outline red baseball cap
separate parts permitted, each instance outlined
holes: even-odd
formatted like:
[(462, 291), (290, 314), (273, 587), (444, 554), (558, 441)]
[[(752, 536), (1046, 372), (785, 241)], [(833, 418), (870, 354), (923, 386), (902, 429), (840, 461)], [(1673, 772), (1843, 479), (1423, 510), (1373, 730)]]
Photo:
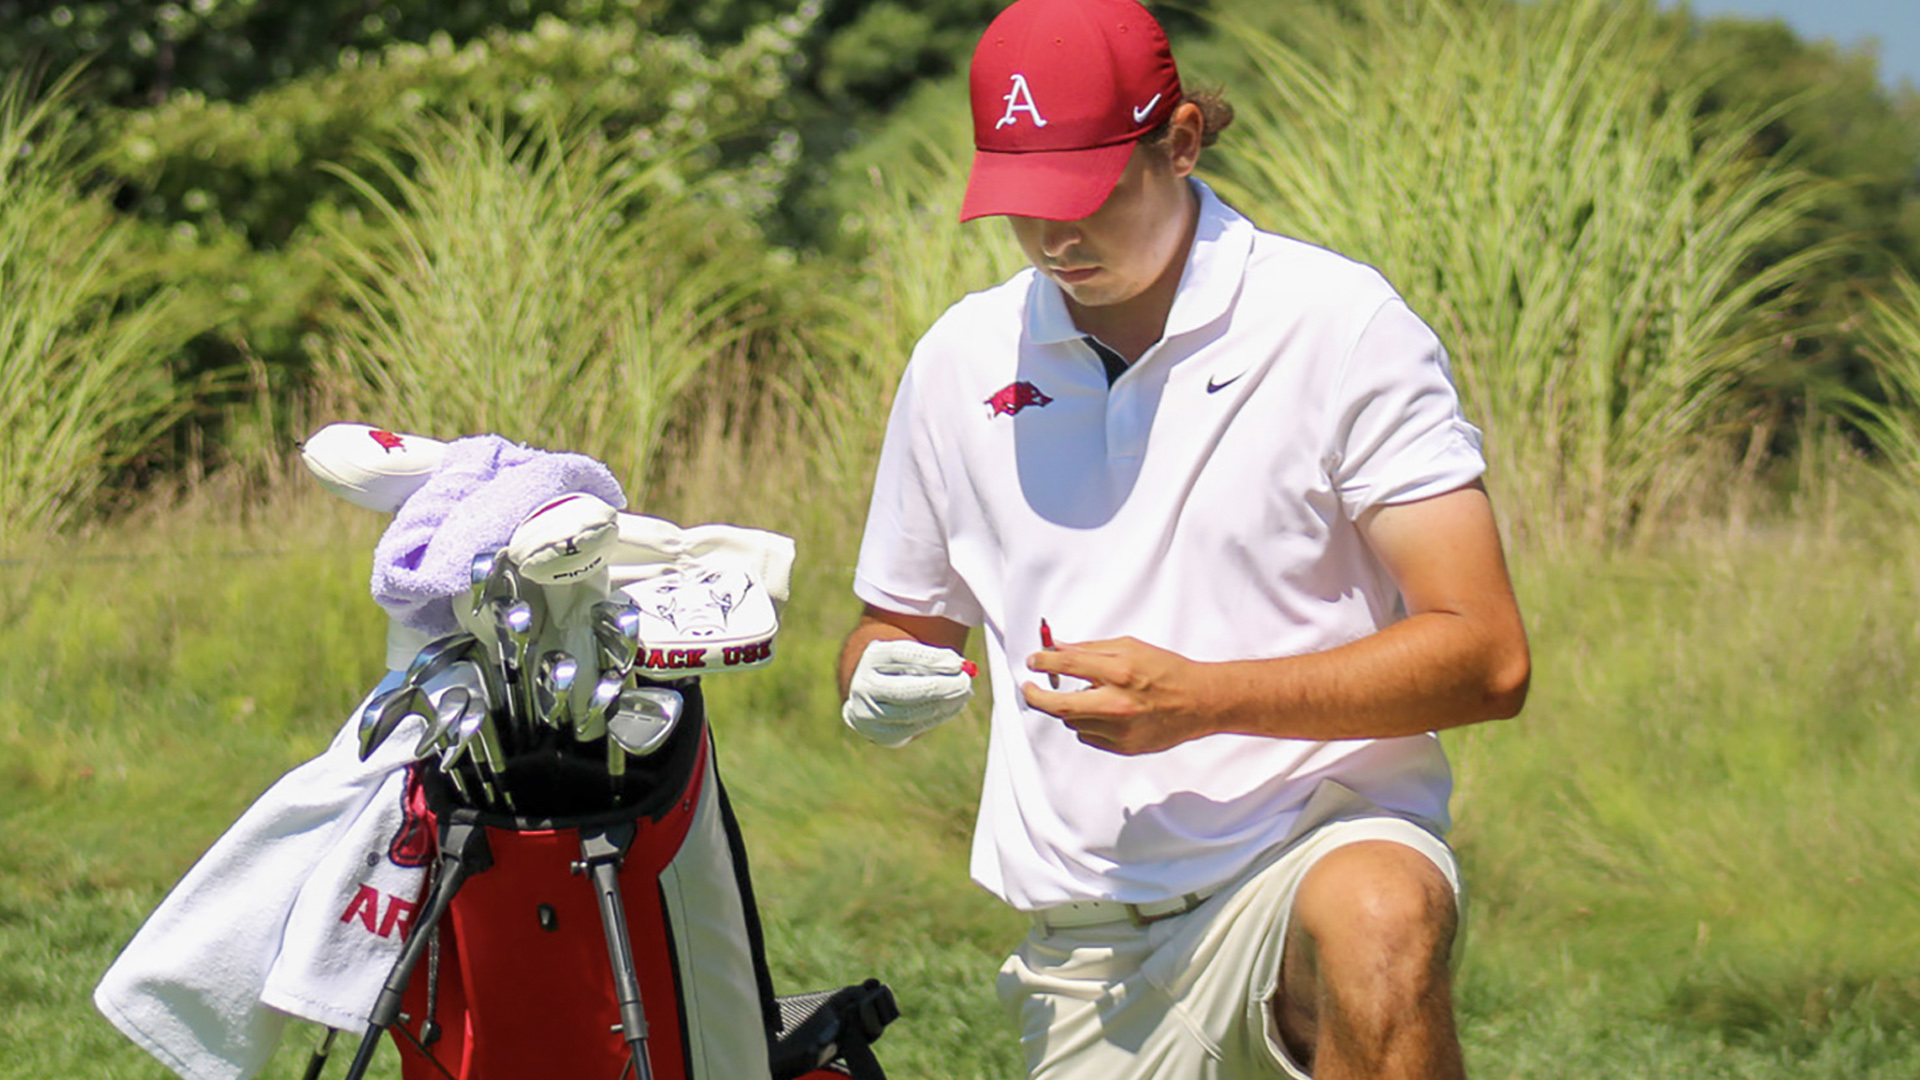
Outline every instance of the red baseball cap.
[(959, 219), (1008, 214), (1062, 221), (1084, 218), (1102, 206), (1123, 172), (1135, 143), (1169, 117), (1182, 96), (1178, 72), (1162, 27), (1136, 0), (1017, 0), (990, 24), (971, 59), (970, 86), (976, 151)]

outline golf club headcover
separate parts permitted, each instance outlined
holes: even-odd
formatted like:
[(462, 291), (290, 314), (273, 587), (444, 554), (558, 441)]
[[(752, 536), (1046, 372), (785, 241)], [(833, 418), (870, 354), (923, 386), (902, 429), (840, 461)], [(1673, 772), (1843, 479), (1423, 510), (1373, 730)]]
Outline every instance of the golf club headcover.
[(682, 527), (664, 519), (620, 513), (618, 542), (611, 555), (611, 583), (640, 612), (641, 668), (660, 677), (728, 673), (755, 669), (772, 662), (780, 608), (788, 598), (795, 543), (790, 537), (769, 531), (725, 524), (708, 524)]
[(879, 745), (896, 749), (961, 712), (972, 695), (971, 664), (955, 651), (913, 640), (872, 640), (861, 654), (849, 686), (849, 695), (843, 707), (843, 720), (849, 727)]
[(445, 456), (447, 443), (430, 438), (378, 428), (364, 423), (333, 423), (324, 427), (300, 444), (302, 461), (327, 492), (372, 511), (395, 513), (407, 498), (425, 484)]
[(540, 585), (563, 584), (583, 579), (608, 565), (609, 556), (619, 539), (618, 511), (611, 504), (587, 492), (569, 492), (546, 502), (533, 510), (515, 529), (506, 546), (507, 554), (524, 578)]

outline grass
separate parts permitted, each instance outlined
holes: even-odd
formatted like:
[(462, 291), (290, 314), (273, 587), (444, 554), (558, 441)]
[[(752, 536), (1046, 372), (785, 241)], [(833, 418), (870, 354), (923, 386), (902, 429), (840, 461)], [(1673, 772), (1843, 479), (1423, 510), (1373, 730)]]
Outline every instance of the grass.
[(1849, 396), (1840, 405), (1868, 435), (1878, 451), (1895, 466), (1888, 473), (1895, 500), (1914, 506), (1915, 480), (1920, 478), (1920, 283), (1908, 275), (1897, 276), (1887, 295), (1868, 298), (1869, 353), (1880, 381), (1880, 397)]
[(44, 94), (34, 94), (30, 79), (17, 73), (0, 79), (0, 547), (11, 537), (48, 536), (85, 511), (113, 470), (150, 450), (168, 428), (192, 409), (196, 385), (173, 375), (168, 367), (187, 340), (213, 324), (213, 312), (158, 282), (156, 272), (131, 252), (131, 228), (102, 197), (80, 194), (86, 170), (79, 122), (66, 105), (64, 79)]
[[(1843, 528), (1823, 528), (1817, 508), (1755, 530), (1600, 559), (1518, 554), (1516, 575), (1536, 648), (1535, 696), (1521, 719), (1456, 734), (1458, 840), (1472, 893), (1469, 947), (1461, 978), (1461, 1024), (1478, 1077), (1889, 1078), (1920, 1072), (1920, 847), (1907, 828), (1920, 810), (1920, 754), (1905, 733), (1920, 677), (1912, 615), (1920, 588), (1912, 525), (1861, 528), (1875, 513), (1843, 504)], [(322, 746), (381, 663), (380, 616), (363, 592), (377, 518), (285, 493), (260, 523), (236, 522), (215, 503), (127, 525), (52, 559), (10, 563), (0, 600), (0, 1010), (0, 1076), (154, 1078), (166, 1075), (101, 1021), (87, 1000), (95, 980), (168, 887), (262, 789)], [(894, 986), (906, 1014), (880, 1045), (892, 1076), (946, 1078), (1018, 1076), (1018, 1052), (991, 992), (993, 974), (1022, 921), (965, 880), (966, 850), (984, 743), (984, 707), (899, 753), (867, 747), (838, 724), (830, 662), (852, 613), (846, 540), (809, 544), (807, 533), (773, 668), (708, 680), (721, 761), (748, 835), (778, 983), (789, 992), (879, 976)], [(762, 518), (716, 503), (711, 516), (791, 529), (812, 512), (801, 495)], [(268, 1075), (297, 1077), (314, 1034), (296, 1030)]]
[(346, 215), (327, 221), (325, 251), (346, 303), (328, 328), (327, 365), (341, 408), (407, 430), (448, 437), (486, 431), (546, 447), (591, 453), (625, 476), (645, 477), (676, 397), (704, 369), (739, 352), (756, 295), (772, 296), (781, 277), (770, 248), (741, 234), (725, 235), (723, 217), (674, 185), (673, 156), (641, 162), (636, 147), (608, 139), (588, 120), (516, 134), (486, 117), (468, 115), (425, 123), (390, 152), (371, 152), (361, 172), (336, 170), (367, 202), (373, 227)]
[(1698, 510), (1751, 428), (1738, 390), (1780, 348), (1796, 276), (1834, 253), (1818, 245), (1763, 265), (1757, 253), (1801, 224), (1824, 198), (1821, 188), (1752, 156), (1750, 146), (1769, 117), (1732, 114), (1704, 120), (1706, 81), (1675, 82), (1677, 43), (1651, 4), (1610, 0), (1544, 0), (1527, 4), (1465, 0), (1363, 0), (1355, 20), (1289, 9), (1273, 33), (1228, 21), (1240, 118), (1222, 137), (1223, 194), (1266, 226), (1378, 266), (1447, 343), (1468, 414), (1488, 433), (1498, 488), (1516, 531), (1551, 541), (1601, 542), (1630, 536)]
[(1533, 698), (1519, 722), (1467, 730), (1449, 740), (1460, 779), (1456, 836), (1475, 896), (1467, 1000), (1559, 999), (1585, 973), (1596, 989), (1587, 1017), (1619, 1014), (1670, 1042), (1683, 1035), (1778, 1056), (1782, 1067), (1848, 1048), (1850, 1076), (1912, 1062), (1920, 1021), (1920, 898), (1912, 891), (1920, 850), (1906, 825), (1920, 812), (1920, 760), (1905, 723), (1920, 682), (1910, 610), (1920, 578), (1902, 543), (1912, 529), (1832, 539), (1812, 523), (1653, 557), (1520, 562), (1519, 581), (1538, 657)]

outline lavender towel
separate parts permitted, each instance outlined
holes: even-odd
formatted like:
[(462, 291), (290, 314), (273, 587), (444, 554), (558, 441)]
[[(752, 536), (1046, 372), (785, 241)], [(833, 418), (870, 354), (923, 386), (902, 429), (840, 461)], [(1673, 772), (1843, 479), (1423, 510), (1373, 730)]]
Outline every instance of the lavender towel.
[(604, 465), (584, 455), (541, 451), (517, 444), (497, 435), (482, 435), (451, 441), (439, 466), (422, 487), (407, 498), (375, 548), (371, 587), (374, 599), (399, 623), (437, 637), (458, 630), (451, 598), (469, 594), (472, 557), (503, 548), (526, 515), (551, 498), (572, 491), (591, 493), (619, 509), (626, 504), (621, 486)]

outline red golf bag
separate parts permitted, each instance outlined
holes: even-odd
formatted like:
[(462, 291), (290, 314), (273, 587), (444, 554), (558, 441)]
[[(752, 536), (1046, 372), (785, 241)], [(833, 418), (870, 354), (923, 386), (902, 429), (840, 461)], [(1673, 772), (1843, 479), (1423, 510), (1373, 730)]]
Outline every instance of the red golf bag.
[(552, 753), (513, 758), (503, 778), (522, 810), (514, 816), (463, 806), (439, 772), (417, 768), (409, 802), (415, 824), (395, 847), (434, 863), (420, 916), (373, 1015), (368, 1035), (348, 1077), (362, 1074), (381, 1029), (395, 1036), (405, 1080), (528, 1080), (545, 1077), (656, 1080), (793, 1080), (800, 1077), (883, 1079), (869, 1045), (897, 1014), (890, 991), (876, 980), (832, 992), (777, 998), (771, 984), (741, 836), (720, 782), (697, 678), (669, 684), (685, 697), (685, 713), (668, 743), (613, 782), (595, 760)]

